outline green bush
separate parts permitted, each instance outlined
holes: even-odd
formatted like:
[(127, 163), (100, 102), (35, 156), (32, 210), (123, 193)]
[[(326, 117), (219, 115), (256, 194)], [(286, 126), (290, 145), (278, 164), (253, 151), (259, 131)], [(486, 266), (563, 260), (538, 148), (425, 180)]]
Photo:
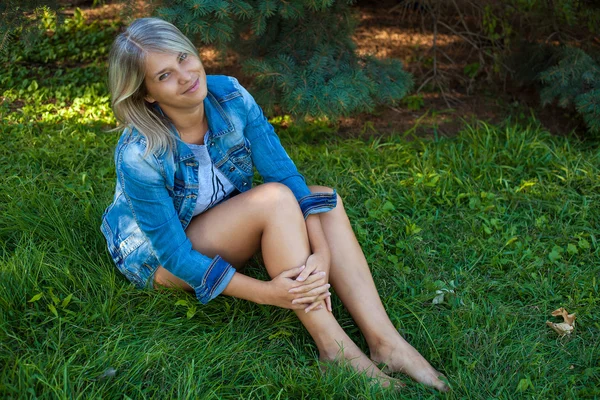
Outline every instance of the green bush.
[(496, 59), (504, 63), (508, 60), (514, 77), (527, 84), (534, 84), (539, 87), (541, 104), (546, 105), (556, 100), (559, 106), (566, 108), (574, 108), (581, 116), (592, 134), (600, 133), (600, 71), (597, 57), (592, 56), (598, 52), (598, 46), (594, 38), (600, 31), (600, 8), (597, 3), (585, 0), (556, 0), (551, 2), (535, 0), (510, 0), (503, 2), (490, 3), (485, 6), (486, 12), (483, 19), (484, 33), (488, 39), (495, 42)]
[(256, 98), (268, 111), (278, 104), (284, 112), (297, 115), (324, 116), (335, 117), (352, 113), (371, 110), (378, 104), (397, 102), (412, 88), (412, 77), (402, 69), (401, 63), (395, 60), (379, 60), (372, 57), (362, 57), (357, 54), (351, 36), (357, 24), (350, 5), (353, 1), (333, 0), (237, 0), (233, 1), (217, 0), (165, 0), (156, 11), (157, 15), (171, 21), (192, 38), (203, 43), (214, 43), (222, 49), (231, 48), (240, 54), (246, 72), (256, 77)]
[(17, 28), (13, 32), (14, 39), (8, 43), (6, 51), (0, 56), (0, 60), (7, 62), (26, 62), (35, 64), (95, 62), (106, 58), (109, 47), (117, 33), (117, 27), (114, 22), (108, 21), (88, 23), (80, 9), (75, 9), (74, 16), (58, 23), (56, 13), (48, 8), (40, 8), (35, 11), (30, 25)]
[(546, 104), (558, 99), (558, 104), (563, 107), (575, 106), (577, 110), (583, 117), (591, 133), (600, 133), (600, 68), (598, 62), (581, 49), (569, 47), (560, 50), (558, 64), (552, 66), (541, 73), (539, 77), (544, 86), (540, 93), (542, 102)]
[(540, 91), (541, 102), (546, 105), (557, 99), (561, 106), (575, 109), (581, 116), (592, 133), (598, 133), (600, 122), (598, 79), (597, 69), (600, 51), (598, 37), (600, 30), (600, 2), (588, 0), (508, 0), (504, 1), (486, 0), (404, 0), (391, 9), (402, 10), (403, 15), (418, 15), (424, 31), (428, 34), (438, 32), (459, 39), (452, 45), (459, 53), (469, 48), (467, 59), (453, 58), (453, 52), (433, 41), (431, 54), (432, 58), (426, 57), (423, 66), (429, 70), (422, 77), (421, 87), (436, 88), (444, 92), (448, 85), (463, 86), (469, 94), (473, 85), (481, 89), (484, 80), (486, 85), (510, 78), (519, 83), (537, 87)]

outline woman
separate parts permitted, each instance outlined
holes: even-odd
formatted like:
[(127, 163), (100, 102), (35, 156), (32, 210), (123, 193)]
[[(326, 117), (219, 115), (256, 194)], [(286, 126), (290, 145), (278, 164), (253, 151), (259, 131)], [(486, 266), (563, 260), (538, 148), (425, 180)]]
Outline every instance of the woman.
[[(448, 390), (438, 372), (398, 334), (383, 308), (363, 253), (354, 235), (340, 199), (332, 189), (318, 186), (308, 187), (281, 145), (277, 136), (253, 98), (234, 78), (206, 75), (195, 47), (175, 26), (154, 17), (135, 20), (114, 42), (109, 58), (109, 82), (115, 116), (125, 128), (115, 151), (117, 180), (114, 200), (104, 213), (101, 229), (107, 239), (109, 251), (119, 270), (138, 287), (150, 287), (154, 284), (193, 291), (200, 302), (205, 303), (222, 294), (294, 310), (317, 344), (321, 360), (345, 360), (356, 369), (387, 383), (390, 379), (375, 364), (383, 363), (387, 372), (402, 371), (418, 381), (441, 390)], [(370, 349), (369, 359), (344, 332), (331, 312), (329, 281), (365, 336)], [(236, 271), (260, 249), (271, 281), (260, 281)], [(254, 166), (266, 182), (251, 190)]]

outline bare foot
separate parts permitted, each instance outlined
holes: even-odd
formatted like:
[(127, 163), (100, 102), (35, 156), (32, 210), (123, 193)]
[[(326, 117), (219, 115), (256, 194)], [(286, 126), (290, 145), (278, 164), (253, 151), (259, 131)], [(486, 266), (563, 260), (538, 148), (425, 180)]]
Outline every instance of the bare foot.
[(348, 365), (355, 370), (362, 373), (371, 378), (377, 383), (386, 388), (392, 384), (396, 390), (406, 385), (399, 380), (391, 377), (383, 372), (352, 342), (352, 345), (345, 348), (341, 348), (336, 351), (321, 351), (319, 359), (321, 363), (321, 368), (324, 373), (327, 369), (327, 364), (333, 363), (337, 364)]
[(383, 369), (386, 373), (399, 372), (405, 373), (418, 382), (444, 392), (449, 390), (447, 384), (440, 379), (443, 375), (433, 368), (429, 363), (418, 351), (402, 338), (394, 345), (383, 345), (371, 352), (371, 359), (377, 363), (382, 363), (386, 365)]

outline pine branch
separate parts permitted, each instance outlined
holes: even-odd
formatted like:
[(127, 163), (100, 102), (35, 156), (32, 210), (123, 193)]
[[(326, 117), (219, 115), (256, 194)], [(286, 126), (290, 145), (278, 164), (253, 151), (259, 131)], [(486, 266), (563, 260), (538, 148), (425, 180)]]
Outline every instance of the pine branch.
[[(177, 4), (164, 2), (159, 14), (176, 23), (187, 34), (192, 34), (205, 43), (215, 43), (237, 49), (241, 52), (244, 71), (254, 76), (258, 89), (253, 93), (267, 110), (279, 103), (284, 111), (302, 115), (334, 117), (371, 109), (381, 102), (396, 102), (413, 86), (411, 76), (404, 72), (400, 63), (366, 64), (356, 53), (356, 47), (352, 40), (352, 34), (357, 25), (348, 6), (353, 1), (335, 0), (178, 0)], [(239, 32), (251, 33), (242, 40)]]

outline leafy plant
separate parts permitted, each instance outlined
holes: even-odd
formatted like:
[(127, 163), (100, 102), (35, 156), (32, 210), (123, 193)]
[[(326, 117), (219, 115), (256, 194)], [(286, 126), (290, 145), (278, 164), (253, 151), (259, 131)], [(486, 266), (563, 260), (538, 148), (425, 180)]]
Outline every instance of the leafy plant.
[(246, 0), (224, 1), (166, 0), (156, 11), (156, 15), (171, 21), (191, 37), (203, 43), (215, 44), (222, 49), (231, 48), (240, 54), (246, 72), (255, 77), (257, 101), (269, 111), (278, 106), (283, 112), (301, 116), (324, 117), (334, 118), (343, 115), (372, 110), (379, 104), (395, 104), (412, 89), (412, 76), (403, 70), (400, 62), (392, 59), (380, 60), (373, 57), (357, 55), (352, 35), (356, 27), (356, 19), (350, 6), (352, 0), (312, 0)]
[(48, 7), (43, 7), (35, 10), (31, 21), (26, 25), (14, 29), (12, 34), (16, 39), (7, 46), (8, 50), (1, 55), (0, 61), (7, 62), (54, 63), (60, 60), (61, 63), (69, 62), (73, 63), (88, 62), (94, 62), (107, 55), (109, 47), (117, 33), (117, 24), (113, 21), (95, 21), (88, 23), (80, 9), (76, 8), (72, 18), (68, 18), (59, 23), (57, 13)]
[(437, 288), (435, 292), (435, 296), (432, 301), (432, 304), (437, 305), (447, 303), (445, 304), (460, 305), (464, 305), (464, 302), (458, 297), (456, 292), (457, 286), (454, 280), (452, 280), (447, 284), (442, 281), (436, 281), (435, 284)]
[(600, 67), (597, 61), (584, 51), (578, 48), (566, 47), (561, 51), (558, 64), (550, 67), (540, 74), (540, 80), (545, 84), (540, 94), (543, 103), (547, 104), (557, 99), (559, 105), (563, 107), (575, 106), (582, 115), (591, 132), (600, 134)]
[(417, 95), (413, 95), (405, 97), (402, 101), (403, 104), (410, 110), (417, 111), (423, 108), (425, 104), (424, 99), (422, 94), (415, 94)]
[(53, 288), (48, 288), (46, 292), (41, 292), (35, 295), (30, 299), (29, 298), (28, 303), (34, 304), (40, 302), (44, 302), (49, 310), (55, 317), (59, 318), (59, 309), (61, 314), (65, 313), (73, 315), (76, 314), (71, 310), (67, 308), (73, 299), (73, 293), (69, 294), (62, 299), (55, 294), (54, 293)]

